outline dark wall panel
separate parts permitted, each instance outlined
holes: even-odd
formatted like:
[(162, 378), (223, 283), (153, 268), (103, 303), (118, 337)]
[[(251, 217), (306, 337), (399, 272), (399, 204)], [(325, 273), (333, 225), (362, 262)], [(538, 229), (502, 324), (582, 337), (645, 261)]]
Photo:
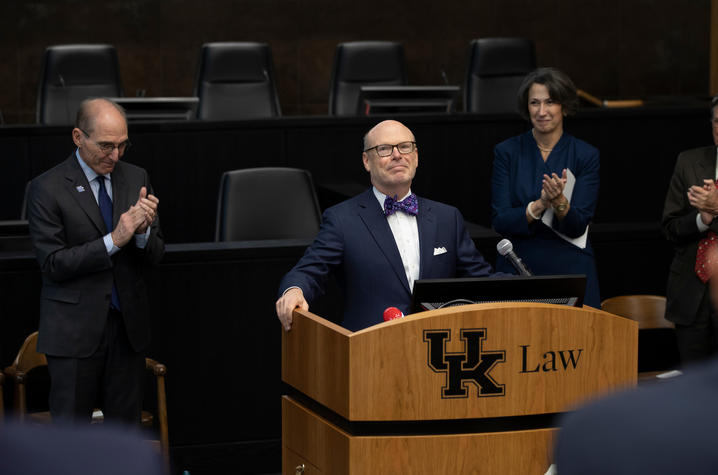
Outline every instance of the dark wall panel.
[[(220, 123), (190, 122), (130, 124), (133, 146), (123, 159), (147, 169), (160, 202), (160, 214), (167, 243), (210, 241), (214, 239), (215, 219), (220, 176), (225, 170), (269, 166), (288, 166), (310, 170), (319, 188), (343, 191), (344, 198), (368, 187), (369, 181), (361, 160), (362, 135), (379, 120), (375, 117), (361, 118), (284, 118)], [(566, 121), (566, 131), (597, 147), (601, 153), (601, 185), (595, 223), (660, 222), (667, 186), (679, 151), (711, 144), (708, 104), (699, 107), (644, 108), (629, 110), (587, 110)], [(412, 188), (418, 194), (459, 207), (467, 220), (490, 227), (490, 186), (494, 145), (527, 129), (526, 122), (516, 117), (469, 114), (455, 114), (442, 116), (408, 116), (402, 119), (415, 133), (419, 149), (419, 166)], [(0, 150), (17, 156), (0, 158), (0, 183), (9, 184), (2, 192), (4, 199), (0, 204), (0, 219), (19, 219), (25, 182), (64, 159), (73, 150), (68, 127), (13, 126), (0, 129)]]
[(326, 114), (334, 48), (338, 42), (373, 39), (401, 41), (405, 46), (410, 84), (443, 84), (443, 71), (451, 84), (463, 83), (468, 42), (473, 38), (491, 36), (523, 36), (535, 39), (539, 64), (555, 66), (566, 70), (580, 87), (598, 96), (635, 97), (708, 94), (710, 1), (677, 2), (670, 0), (550, 0), (543, 2), (528, 0), (423, 0), (386, 2), (382, 0), (351, 1), (347, 0), (116, 0), (79, 3), (72, 0), (0, 1), (0, 31), (4, 32), (0, 53), (4, 59), (0, 74), (0, 107), (7, 123), (29, 123), (35, 121), (35, 104), (42, 52), (49, 44), (103, 42), (117, 46), (126, 96), (145, 90), (148, 96), (184, 96), (192, 94), (200, 44), (211, 41), (261, 41), (269, 43), (273, 51), (282, 110), (287, 115)]

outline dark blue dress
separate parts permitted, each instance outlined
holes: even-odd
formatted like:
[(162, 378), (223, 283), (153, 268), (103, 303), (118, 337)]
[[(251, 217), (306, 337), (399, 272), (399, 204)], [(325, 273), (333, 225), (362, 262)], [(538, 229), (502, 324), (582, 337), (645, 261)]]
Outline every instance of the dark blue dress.
[[(584, 250), (560, 237), (540, 220), (528, 223), (526, 217), (526, 208), (529, 202), (540, 198), (543, 174), (555, 173), (560, 176), (564, 168), (569, 168), (576, 178), (569, 211), (562, 221), (554, 218), (552, 227), (572, 239), (582, 235), (593, 216), (596, 206), (599, 187), (599, 153), (596, 148), (564, 132), (544, 163), (531, 131), (499, 143), (494, 150), (495, 154), (492, 177), (492, 224), (496, 232), (511, 240), (515, 251), (536, 275), (567, 274), (587, 274), (587, 285), (584, 304), (600, 309), (600, 296), (593, 250), (589, 240)], [(499, 255), (496, 266), (496, 271), (513, 272), (511, 264)]]

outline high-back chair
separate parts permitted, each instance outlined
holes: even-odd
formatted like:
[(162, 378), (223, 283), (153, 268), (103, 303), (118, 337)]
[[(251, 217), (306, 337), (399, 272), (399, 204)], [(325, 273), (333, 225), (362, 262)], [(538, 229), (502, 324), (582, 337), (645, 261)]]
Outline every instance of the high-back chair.
[(357, 111), (360, 91), (361, 86), (407, 85), (407, 76), (403, 46), (399, 43), (384, 41), (358, 41), (342, 43), (336, 46), (329, 99), (329, 115), (355, 115)]
[[(34, 412), (28, 413), (26, 386), (27, 378), (31, 371), (42, 366), (47, 366), (47, 361), (45, 355), (37, 351), (38, 332), (34, 332), (26, 338), (11, 366), (5, 368), (4, 373), (14, 381), (14, 411), (18, 420), (22, 422), (29, 421), (41, 423), (50, 423), (51, 419), (49, 411)], [(169, 461), (169, 452), (166, 398), (164, 377), (166, 373), (166, 366), (146, 357), (146, 369), (152, 373), (156, 380), (158, 426), (159, 430), (159, 443), (161, 452), (167, 466)], [(141, 418), (142, 426), (151, 427), (154, 422), (154, 414), (143, 410)], [(93, 423), (102, 422), (102, 417), (93, 415)]]
[(52, 46), (45, 49), (37, 99), (36, 119), (38, 124), (53, 125), (69, 125), (74, 123), (80, 102), (90, 97), (122, 97), (122, 89), (117, 54), (113, 46), (104, 44), (70, 44)]
[(666, 297), (656, 295), (624, 295), (610, 298), (603, 301), (601, 306), (602, 310), (637, 321), (639, 326), (638, 365), (639, 373), (663, 371), (676, 368), (681, 364), (675, 334), (675, 327), (673, 323), (665, 319)]
[(482, 38), (473, 40), (470, 44), (468, 63), (464, 91), (464, 107), (467, 112), (484, 113), (516, 113), (517, 95), (518, 89), (524, 77), (528, 73), (536, 68), (535, 49), (533, 40), (522, 38)]
[(275, 117), (281, 115), (279, 100), (276, 89), (274, 68), (270, 47), (265, 43), (243, 42), (219, 42), (204, 44), (201, 49), (194, 94), (199, 98), (197, 117), (204, 120), (232, 120), (252, 118)]
[(225, 172), (221, 179), (217, 213), (215, 241), (223, 241), (310, 238), (316, 237), (321, 219), (321, 213), (311, 175), (308, 171), (299, 169), (266, 167), (236, 170)]

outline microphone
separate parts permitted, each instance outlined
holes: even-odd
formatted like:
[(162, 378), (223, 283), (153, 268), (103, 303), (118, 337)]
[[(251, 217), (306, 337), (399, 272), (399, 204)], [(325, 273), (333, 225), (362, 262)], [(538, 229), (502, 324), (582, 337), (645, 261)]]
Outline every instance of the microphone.
[(502, 239), (497, 245), (497, 250), (499, 254), (507, 258), (520, 275), (527, 276), (531, 276), (533, 275), (530, 271), (522, 261), (513, 251), (513, 246), (511, 242), (507, 239)]
[(449, 85), (448, 77), (447, 76), (444, 70), (442, 69), (440, 72), (445, 85)]
[(62, 74), (58, 74), (58, 79), (63, 92), (65, 112), (68, 125), (73, 123), (73, 118), (70, 112), (70, 104), (69, 91), (66, 84), (65, 80)]
[(404, 315), (402, 311), (395, 307), (387, 307), (383, 313), (383, 319), (384, 321), (388, 321), (404, 317)]

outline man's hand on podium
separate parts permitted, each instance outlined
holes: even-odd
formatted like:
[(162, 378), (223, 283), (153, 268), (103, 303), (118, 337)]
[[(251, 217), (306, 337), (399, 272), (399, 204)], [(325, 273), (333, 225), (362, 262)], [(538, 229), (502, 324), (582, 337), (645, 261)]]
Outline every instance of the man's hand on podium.
[(303, 295), (303, 291), (298, 287), (291, 287), (285, 291), (280, 299), (275, 303), (278, 318), (286, 331), (291, 330), (292, 320), (292, 316), (294, 309), (298, 307), (308, 311), (309, 307), (308, 304)]

